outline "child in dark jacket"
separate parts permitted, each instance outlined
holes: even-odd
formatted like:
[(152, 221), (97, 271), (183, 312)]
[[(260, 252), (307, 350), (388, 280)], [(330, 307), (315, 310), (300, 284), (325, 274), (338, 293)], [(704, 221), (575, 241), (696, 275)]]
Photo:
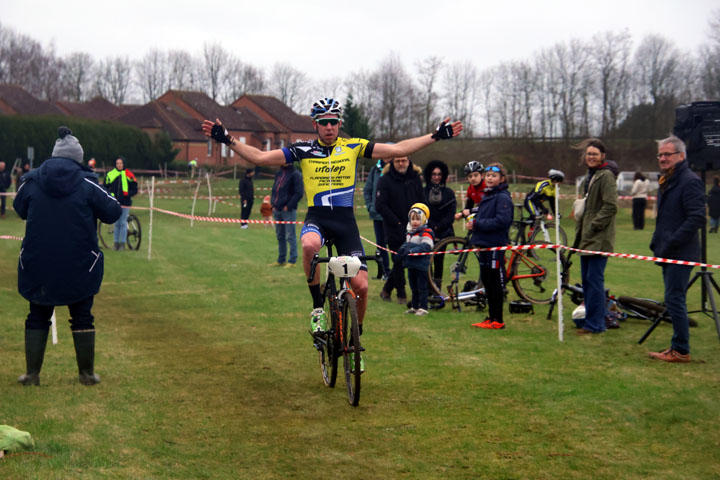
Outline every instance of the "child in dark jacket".
[(420, 255), (408, 256), (412, 253), (426, 253), (432, 251), (434, 244), (434, 236), (432, 230), (428, 227), (429, 209), (424, 203), (414, 203), (408, 214), (409, 222), (407, 226), (406, 242), (398, 249), (398, 254), (403, 260), (404, 265), (408, 270), (408, 277), (412, 293), (411, 306), (405, 313), (421, 316), (428, 314), (428, 287), (427, 274), (430, 262), (430, 255)]
[[(472, 231), (471, 244), (475, 247), (495, 247), (509, 245), (509, 231), (513, 218), (513, 202), (507, 185), (505, 168), (499, 163), (492, 163), (485, 168), (485, 176), (486, 190), (473, 219), (468, 221), (467, 228)], [(473, 326), (485, 329), (504, 329), (503, 310), (505, 273), (504, 268), (504, 251), (485, 251), (479, 253), (481, 276), (488, 302), (489, 316), (482, 322), (473, 324)]]

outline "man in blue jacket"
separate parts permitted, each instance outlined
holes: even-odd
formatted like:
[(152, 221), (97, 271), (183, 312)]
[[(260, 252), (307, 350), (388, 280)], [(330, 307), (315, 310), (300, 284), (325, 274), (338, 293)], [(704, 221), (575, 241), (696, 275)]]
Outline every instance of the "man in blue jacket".
[(91, 311), (94, 295), (98, 293), (103, 278), (103, 254), (98, 246), (97, 231), (97, 219), (111, 225), (120, 217), (122, 209), (118, 201), (97, 183), (97, 175), (89, 168), (82, 165), (83, 157), (82, 146), (67, 127), (60, 127), (52, 156), (38, 168), (24, 175), (13, 204), (14, 209), (21, 218), (27, 220), (18, 263), (18, 291), (30, 304), (30, 311), (25, 323), (25, 348), (27, 371), (17, 379), (22, 385), (38, 385), (54, 306), (67, 305), (71, 316), (70, 322), (75, 347), (80, 383), (87, 385), (99, 384), (100, 378), (94, 372), (95, 330)]
[[(297, 217), (297, 206), (303, 194), (303, 186), (302, 175), (296, 170), (292, 164), (283, 164), (276, 174), (272, 189), (271, 200), (273, 211), (273, 216), (276, 221), (295, 222)], [(276, 223), (275, 228), (279, 251), (277, 261), (270, 266), (276, 266), (295, 267), (297, 260), (297, 250), (296, 227), (295, 223)], [(287, 250), (289, 244), (289, 259)]]
[[(650, 247), (656, 257), (699, 262), (700, 258), (699, 228), (703, 227), (705, 222), (705, 196), (703, 182), (689, 169), (686, 157), (686, 147), (683, 141), (674, 136), (658, 141), (658, 160), (661, 172), (659, 184), (656, 226)], [(664, 300), (672, 321), (674, 332), (670, 347), (661, 352), (649, 352), (650, 357), (669, 362), (690, 362), (689, 327), (686, 304), (686, 293), (692, 266), (661, 263), (665, 288)]]

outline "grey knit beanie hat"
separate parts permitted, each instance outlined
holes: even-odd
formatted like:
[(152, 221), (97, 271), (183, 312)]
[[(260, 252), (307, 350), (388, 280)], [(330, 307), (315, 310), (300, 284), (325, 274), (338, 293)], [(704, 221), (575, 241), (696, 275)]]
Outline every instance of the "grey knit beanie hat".
[(84, 152), (77, 138), (73, 136), (71, 130), (64, 126), (58, 128), (58, 138), (56, 141), (52, 154), (53, 157), (71, 158), (82, 165)]

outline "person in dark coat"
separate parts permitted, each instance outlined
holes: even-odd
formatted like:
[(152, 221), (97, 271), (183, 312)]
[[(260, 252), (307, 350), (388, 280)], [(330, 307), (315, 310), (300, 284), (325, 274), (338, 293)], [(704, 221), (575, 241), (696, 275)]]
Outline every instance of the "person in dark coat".
[(5, 217), (6, 207), (6, 195), (4, 195), (7, 191), (7, 190), (11, 185), (11, 176), (9, 171), (6, 167), (6, 163), (0, 160), (0, 218)]
[[(397, 251), (405, 241), (407, 215), (413, 204), (424, 201), (424, 195), (420, 175), (422, 171), (420, 167), (416, 166), (406, 157), (393, 158), (384, 168), (382, 176), (378, 182), (375, 204), (375, 209), (382, 216), (385, 238), (391, 251)], [(407, 303), (405, 275), (402, 261), (392, 254), (393, 265), (392, 270), (380, 294), (384, 300), (389, 300), (393, 289), (396, 290), (398, 304), (403, 304)]]
[(710, 218), (710, 227), (709, 233), (718, 233), (718, 228), (720, 224), (720, 177), (715, 176), (713, 180), (713, 186), (708, 194), (708, 214)]
[(123, 208), (120, 219), (115, 223), (114, 230), (114, 250), (124, 250), (127, 239), (127, 222), (132, 202), (132, 197), (138, 193), (138, 186), (136, 178), (132, 172), (128, 169), (126, 160), (123, 156), (119, 156), (115, 161), (115, 168), (106, 173), (104, 187), (120, 204)]
[[(387, 250), (387, 244), (385, 237), (382, 217), (377, 211), (375, 207), (375, 201), (378, 182), (382, 175), (383, 170), (387, 162), (383, 159), (378, 159), (377, 163), (370, 169), (363, 189), (363, 195), (366, 208), (372, 221), (377, 245), (380, 247), (380, 255), (383, 267), (383, 273), (382, 277), (385, 282), (390, 272), (389, 257)], [(381, 278), (379, 272), (377, 278)]]
[[(253, 184), (252, 178), (255, 174), (255, 168), (249, 168), (245, 171), (245, 175), (238, 184), (238, 192), (240, 195), (240, 202), (242, 206), (240, 210), (240, 220), (247, 220), (251, 215), (254, 199), (255, 191)], [(247, 223), (241, 223), (239, 228), (248, 228)]]
[[(303, 183), (301, 173), (291, 164), (284, 164), (276, 174), (272, 189), (271, 202), (274, 219), (278, 221), (289, 222), (296, 222), (298, 203), (303, 195)], [(276, 236), (278, 243), (278, 257), (276, 262), (270, 265), (277, 266), (295, 267), (297, 260), (297, 250), (296, 227), (295, 223), (283, 224), (277, 223), (275, 226)], [(287, 253), (289, 245), (289, 259)]]
[[(425, 168), (423, 174), (425, 181), (424, 195), (426, 204), (429, 208), (428, 227), (433, 231), (435, 242), (454, 235), (453, 225), (457, 203), (454, 191), (446, 185), (449, 170), (447, 165), (439, 160), (431, 160)], [(434, 281), (439, 288), (442, 283), (442, 276), (444, 264), (444, 255), (435, 255), (433, 265)]]
[[(656, 225), (650, 247), (656, 257), (697, 262), (701, 260), (701, 248), (699, 238), (699, 229), (705, 225), (705, 189), (702, 181), (689, 169), (686, 157), (686, 147), (682, 140), (674, 136), (658, 141), (658, 160), (661, 172), (659, 182)], [(667, 310), (670, 315), (674, 331), (669, 348), (661, 352), (649, 352), (649, 356), (663, 361), (684, 363), (690, 361), (689, 328), (689, 320), (687, 315), (686, 292), (693, 266), (667, 263), (661, 263), (665, 290), (664, 299)]]
[(95, 331), (91, 309), (94, 297), (99, 291), (103, 276), (103, 254), (98, 246), (97, 220), (110, 224), (120, 218), (122, 208), (118, 201), (97, 183), (97, 175), (89, 168), (82, 165), (83, 148), (67, 127), (60, 127), (52, 158), (42, 163), (40, 167), (23, 176), (13, 206), (19, 216), (27, 221), (18, 264), (18, 291), (30, 304), (30, 311), (25, 323), (25, 345), (27, 372), (18, 379), (24, 385), (38, 385), (52, 315), (55, 306), (68, 305), (71, 317), (70, 321), (79, 372), (79, 382), (85, 385), (92, 385), (101, 381), (94, 371)]

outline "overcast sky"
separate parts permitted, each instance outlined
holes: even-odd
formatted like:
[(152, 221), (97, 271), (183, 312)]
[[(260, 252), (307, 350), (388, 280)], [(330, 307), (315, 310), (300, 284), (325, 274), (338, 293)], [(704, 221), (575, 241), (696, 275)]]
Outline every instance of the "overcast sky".
[(658, 33), (675, 42), (679, 49), (694, 53), (699, 45), (707, 41), (708, 18), (713, 10), (720, 9), (719, 0), (609, 0), (590, 2), (579, 0), (494, 0), (370, 0), (342, 1), (296, 0), (227, 1), (177, 0), (170, 1), (128, 0), (112, 3), (94, 0), (0, 0), (0, 23), (33, 38), (46, 46), (52, 43), (59, 56), (78, 51), (88, 52), (97, 60), (112, 56), (127, 56), (137, 60), (154, 47), (164, 51), (179, 49), (195, 55), (200, 54), (204, 43), (219, 43), (245, 62), (269, 70), (275, 62), (288, 63), (317, 80), (346, 75), (361, 69), (372, 70), (391, 52), (398, 54), (410, 71), (415, 61), (432, 55), (445, 58), (447, 62), (470, 61), (482, 69), (507, 61), (528, 59), (538, 50), (572, 38), (588, 39), (597, 32), (628, 30), (636, 44), (648, 33)]

